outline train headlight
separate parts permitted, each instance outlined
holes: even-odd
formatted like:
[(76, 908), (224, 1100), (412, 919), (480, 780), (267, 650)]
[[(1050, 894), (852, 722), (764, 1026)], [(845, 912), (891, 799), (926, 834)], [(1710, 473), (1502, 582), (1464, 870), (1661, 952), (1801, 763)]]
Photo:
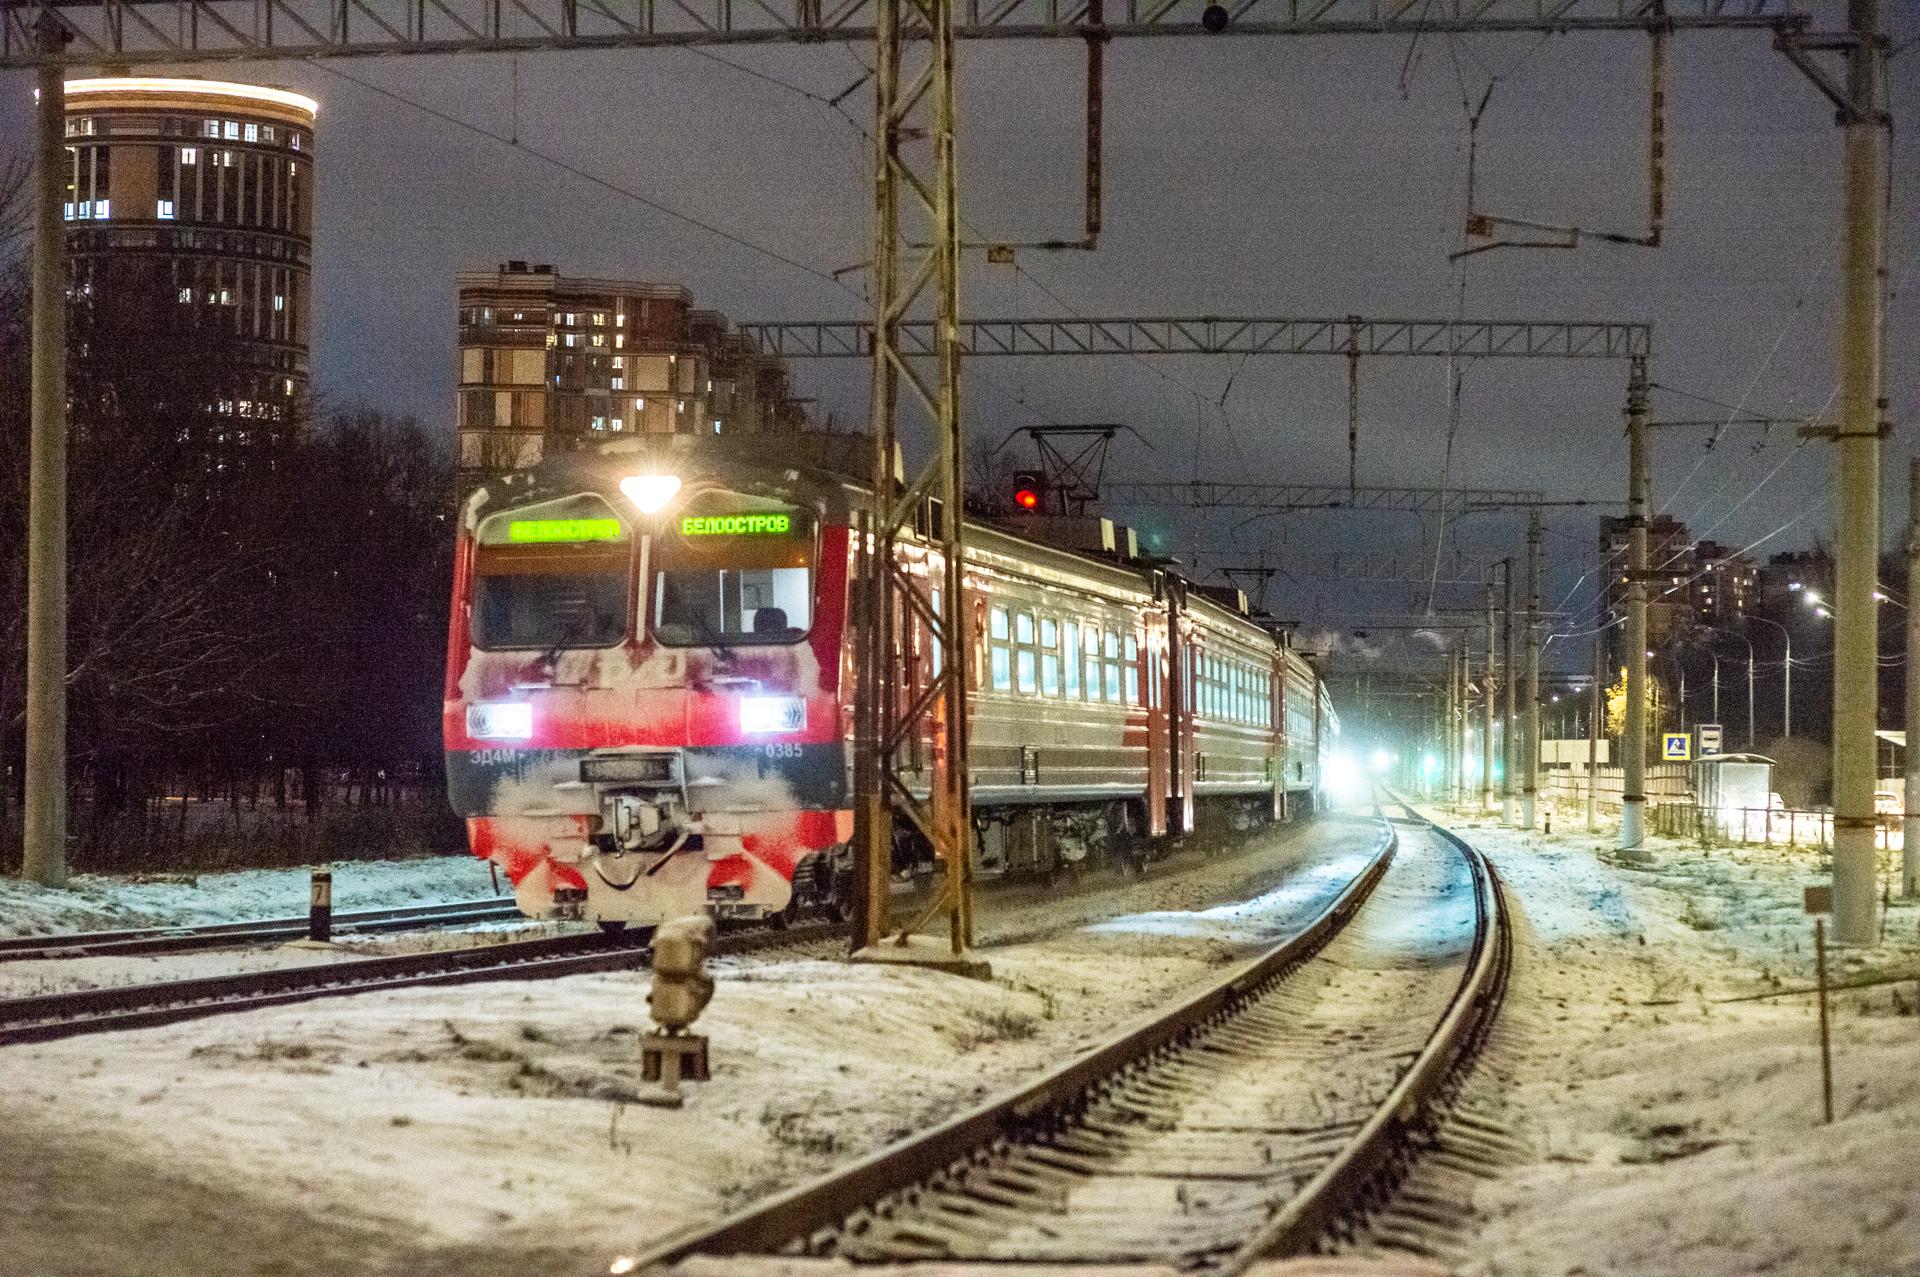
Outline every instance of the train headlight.
[(467, 707), (467, 734), (476, 739), (529, 739), (532, 734), (532, 707), (528, 702), (473, 704)]
[(670, 474), (645, 474), (624, 477), (620, 483), (621, 492), (644, 514), (653, 515), (664, 509), (682, 487), (681, 478)]
[(806, 703), (803, 697), (779, 696), (745, 697), (740, 703), (740, 725), (743, 732), (749, 734), (784, 733), (802, 731), (806, 725)]

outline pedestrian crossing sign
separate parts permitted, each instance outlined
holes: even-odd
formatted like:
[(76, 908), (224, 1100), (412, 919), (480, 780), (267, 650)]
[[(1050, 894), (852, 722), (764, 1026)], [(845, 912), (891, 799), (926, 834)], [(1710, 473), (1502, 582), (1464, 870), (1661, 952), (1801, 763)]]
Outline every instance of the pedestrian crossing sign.
[(1691, 760), (1691, 734), (1687, 732), (1663, 732), (1663, 748), (1662, 755), (1663, 761), (1674, 762), (1686, 762)]

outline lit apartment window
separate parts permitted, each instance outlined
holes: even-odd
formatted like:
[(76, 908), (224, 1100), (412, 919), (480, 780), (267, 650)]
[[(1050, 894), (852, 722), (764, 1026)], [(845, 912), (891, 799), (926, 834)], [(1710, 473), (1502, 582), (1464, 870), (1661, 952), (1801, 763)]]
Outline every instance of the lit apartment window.
[(289, 144), (292, 149), (297, 151), (302, 149), (302, 135), (297, 131), (293, 131), (289, 137)]
[(624, 369), (624, 356), (613, 356), (611, 367), (616, 370)]
[(603, 347), (605, 344), (605, 335), (600, 333), (595, 333), (591, 335), (591, 344), (596, 347)]
[(678, 400), (676, 406), (677, 412), (684, 413), (686, 410), (686, 404), (684, 400)]
[(193, 290), (189, 287), (179, 289), (178, 297), (178, 301), (182, 303), (190, 303), (193, 299)]
[(298, 170), (297, 162), (292, 162), (290, 161), (288, 166), (289, 176), (297, 176)]
[(623, 327), (625, 322), (625, 316), (623, 312), (615, 316), (615, 327)]
[(624, 389), (624, 377), (620, 376), (615, 376), (610, 379), (610, 388), (616, 390)]
[(577, 340), (577, 334), (572, 333), (568, 333), (564, 335), (563, 345), (570, 348), (576, 346)]
[(274, 127), (270, 126), (261, 126), (260, 133), (261, 139), (268, 143), (273, 143), (276, 139), (276, 135)]
[(284, 295), (275, 294), (273, 298), (273, 309), (276, 311), (283, 311), (285, 307), (285, 299)]
[(597, 415), (592, 418), (592, 429), (598, 431), (604, 431), (606, 427), (606, 418), (602, 415)]
[(592, 314), (592, 323), (596, 326), (605, 326), (606, 322), (606, 316), (604, 312), (596, 312)]
[(220, 304), (230, 304), (231, 293), (229, 289), (219, 289), (218, 298)]
[(156, 217), (162, 220), (170, 220), (174, 218), (174, 200), (157, 200), (156, 209)]
[(636, 414), (644, 410), (645, 404), (644, 397), (637, 397), (634, 402), (634, 406)]
[(244, 140), (248, 142), (256, 142), (260, 140), (259, 128), (257, 124), (247, 123), (244, 127)]
[(226, 140), (237, 140), (241, 137), (240, 124), (235, 121), (225, 121), (223, 135)]
[(110, 200), (95, 200), (93, 204), (93, 218), (98, 219), (107, 219), (110, 214)]
[(180, 161), (182, 165), (197, 165), (198, 148), (194, 147), (183, 147), (180, 151)]
[(288, 378), (283, 381), (284, 388), (283, 393), (286, 395), (291, 396), (294, 390), (292, 380)]
[(75, 219), (75, 210), (73, 202), (66, 202), (63, 206), (63, 215), (66, 220), (70, 221)]
[(210, 138), (219, 139), (221, 132), (220, 121), (216, 119), (210, 119), (203, 122), (203, 136)]
[(513, 312), (513, 319), (517, 321), (523, 320), (524, 316), (523, 312)]
[(618, 416), (611, 419), (611, 429), (616, 432), (623, 431), (624, 427), (624, 420)]
[(624, 348), (625, 334), (616, 334), (615, 339), (615, 349)]

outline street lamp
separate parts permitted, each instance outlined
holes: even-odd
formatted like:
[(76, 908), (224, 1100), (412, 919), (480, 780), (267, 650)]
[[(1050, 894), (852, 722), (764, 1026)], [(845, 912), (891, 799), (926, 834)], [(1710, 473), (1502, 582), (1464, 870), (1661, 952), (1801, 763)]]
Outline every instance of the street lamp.
[[(1725, 630), (1714, 627), (1707, 627), (1710, 633), (1737, 638), (1747, 646), (1749, 655), (1748, 688), (1748, 746), (1751, 751), (1756, 745), (1755, 727), (1755, 650), (1751, 641), (1743, 634), (1730, 630)], [(1708, 651), (1715, 657), (1715, 715), (1718, 719), (1718, 653), (1709, 645)]]

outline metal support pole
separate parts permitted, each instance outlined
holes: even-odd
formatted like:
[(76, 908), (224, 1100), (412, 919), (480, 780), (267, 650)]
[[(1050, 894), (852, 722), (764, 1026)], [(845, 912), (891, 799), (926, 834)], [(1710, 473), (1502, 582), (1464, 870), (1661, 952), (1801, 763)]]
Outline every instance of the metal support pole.
[(1596, 626), (1594, 637), (1593, 674), (1588, 719), (1588, 780), (1586, 798), (1586, 826), (1589, 833), (1595, 832), (1597, 821), (1597, 760), (1604, 706), (1606, 636), (1604, 622), (1605, 608), (1601, 606), (1602, 624)]
[(1621, 752), (1623, 772), (1622, 817), (1618, 850), (1630, 857), (1645, 857), (1645, 754), (1647, 735), (1648, 512), (1651, 482), (1647, 427), (1647, 378), (1645, 357), (1635, 356), (1630, 363), (1627, 414), (1629, 450), (1629, 535), (1626, 716)]
[(1485, 590), (1486, 630), (1486, 656), (1483, 686), (1482, 741), (1482, 772), (1480, 780), (1480, 809), (1482, 816), (1491, 806), (1496, 679), (1495, 671), (1496, 651), (1495, 593), (1490, 579)]
[(1522, 827), (1530, 831), (1537, 827), (1537, 793), (1541, 747), (1540, 675), (1541, 653), (1541, 524), (1539, 512), (1536, 508), (1529, 512), (1528, 540), (1527, 686), (1526, 690)]
[(1749, 639), (1748, 702), (1748, 717), (1749, 721), (1748, 744), (1750, 750), (1756, 747), (1755, 707), (1756, 685), (1755, 673), (1757, 660), (1756, 650)]
[(1503, 633), (1504, 711), (1502, 734), (1502, 819), (1507, 827), (1517, 827), (1514, 778), (1517, 760), (1515, 737), (1518, 724), (1517, 709), (1516, 645), (1513, 578), (1513, 560), (1510, 555), (1503, 563), (1504, 589), (1504, 629)]
[(1908, 559), (1906, 633), (1904, 790), (1903, 846), (1901, 864), (1901, 895), (1908, 899), (1920, 894), (1920, 671), (1920, 610), (1920, 553), (1920, 455), (1909, 459), (1909, 512), (1906, 547)]
[(1868, 946), (1878, 941), (1875, 790), (1877, 706), (1877, 577), (1881, 433), (1883, 418), (1881, 349), (1883, 337), (1885, 138), (1891, 124), (1881, 111), (1881, 72), (1886, 50), (1877, 0), (1849, 0), (1849, 23), (1854, 40), (1847, 51), (1847, 95), (1852, 108), (1843, 112), (1846, 222), (1841, 355), (1840, 421), (1836, 432), (1835, 466), (1837, 489), (1834, 619), (1833, 844), (1833, 941), (1839, 945)]
[[(66, 400), (67, 275), (63, 205), (66, 179), (64, 71), (51, 60), (37, 70), (36, 142), (34, 164), (34, 246), (32, 267), (31, 400), (29, 483), (23, 877), (51, 888), (66, 884), (66, 527), (67, 523)], [(41, 53), (57, 54), (65, 43), (62, 28), (49, 11), (42, 11), (37, 32)]]
[[(1793, 662), (1790, 632), (1786, 632), (1784, 651), (1784, 662), (1783, 675), (1784, 679), (1783, 700), (1783, 738), (1791, 738), (1791, 675)], [(1751, 698), (1750, 700), (1750, 718), (1751, 716)]]
[[(872, 399), (873, 454), (868, 557), (862, 598), (865, 648), (858, 704), (857, 772), (854, 841), (863, 896), (852, 941), (856, 951), (877, 942), (888, 928), (888, 893), (896, 813), (908, 817), (945, 867), (945, 884), (920, 919), (903, 930), (902, 938), (941, 912), (948, 914), (951, 948), (957, 959), (972, 945), (971, 856), (965, 675), (970, 666), (963, 604), (964, 452), (959, 402), (958, 233), (955, 164), (952, 0), (879, 0), (875, 7), (875, 304)], [(898, 388), (903, 376), (933, 427), (936, 455), (902, 488), (896, 476)], [(937, 375), (914, 374), (900, 327), (918, 300), (932, 293)], [(897, 772), (896, 752), (925, 729), (934, 741), (928, 801), (919, 802)], [(915, 617), (925, 626), (940, 655), (937, 670), (911, 670), (899, 641)], [(925, 587), (904, 578), (896, 558), (905, 553), (926, 555)], [(923, 510), (932, 533), (924, 547), (902, 534)], [(926, 224), (925, 236), (905, 233), (900, 221), (909, 208)], [(927, 255), (903, 271), (900, 256), (923, 237)], [(902, 70), (909, 45), (925, 62), (915, 73)], [(929, 497), (941, 502), (937, 514), (926, 507)]]
[(1717, 651), (1710, 649), (1709, 653), (1712, 663), (1711, 695), (1712, 709), (1712, 721), (1717, 724), (1721, 722), (1720, 685), (1720, 666)]

